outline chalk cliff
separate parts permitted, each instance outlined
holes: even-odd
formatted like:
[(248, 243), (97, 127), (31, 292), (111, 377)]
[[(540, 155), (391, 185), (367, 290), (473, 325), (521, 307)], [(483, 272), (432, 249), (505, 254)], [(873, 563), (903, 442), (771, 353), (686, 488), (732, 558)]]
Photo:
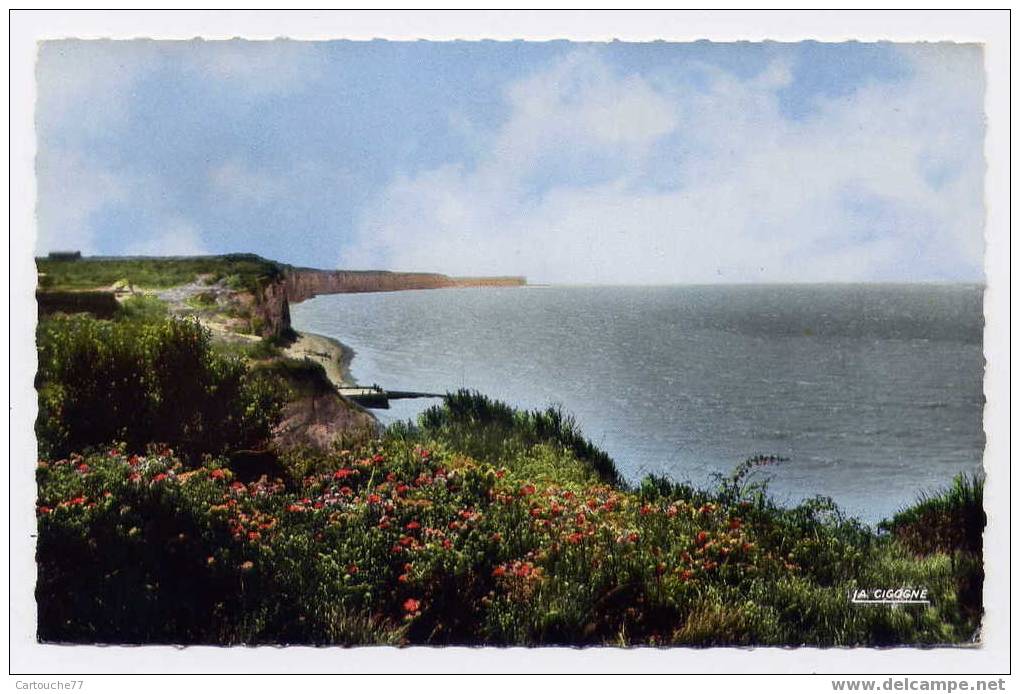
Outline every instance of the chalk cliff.
[(291, 327), (289, 305), (325, 294), (379, 292), (466, 287), (497, 286), (505, 287), (526, 285), (526, 279), (522, 277), (453, 277), (436, 273), (415, 273), (380, 271), (354, 271), (338, 270), (334, 271), (300, 268), (287, 268), (281, 278), (264, 286), (256, 300), (255, 311), (260, 320), (262, 335), (280, 335)]

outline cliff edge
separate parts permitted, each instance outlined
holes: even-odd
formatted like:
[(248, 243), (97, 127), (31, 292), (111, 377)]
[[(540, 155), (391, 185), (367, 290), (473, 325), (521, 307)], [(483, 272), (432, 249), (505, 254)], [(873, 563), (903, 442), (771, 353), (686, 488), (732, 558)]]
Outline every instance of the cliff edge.
[(281, 335), (291, 329), (289, 305), (325, 294), (380, 292), (469, 287), (514, 287), (527, 285), (526, 278), (512, 276), (490, 277), (452, 277), (437, 273), (377, 271), (323, 270), (307, 268), (286, 268), (281, 276), (263, 287), (258, 298), (256, 310), (261, 320), (262, 335)]

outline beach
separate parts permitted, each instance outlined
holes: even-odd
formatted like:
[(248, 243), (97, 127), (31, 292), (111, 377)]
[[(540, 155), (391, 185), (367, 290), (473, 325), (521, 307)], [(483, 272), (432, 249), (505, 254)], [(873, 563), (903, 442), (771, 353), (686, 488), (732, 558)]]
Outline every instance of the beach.
[(322, 364), (330, 381), (338, 388), (349, 387), (357, 385), (350, 374), (349, 367), (355, 353), (353, 349), (334, 339), (317, 334), (301, 332), (294, 342), (284, 350), (287, 356), (298, 359), (309, 359), (318, 363)]

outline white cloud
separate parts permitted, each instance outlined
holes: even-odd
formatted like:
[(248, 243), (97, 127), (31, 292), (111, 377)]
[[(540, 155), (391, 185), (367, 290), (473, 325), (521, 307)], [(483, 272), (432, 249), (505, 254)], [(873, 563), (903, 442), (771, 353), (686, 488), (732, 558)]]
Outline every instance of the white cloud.
[(73, 150), (68, 151), (58, 147), (40, 148), (36, 162), (39, 200), (44, 200), (48, 203), (37, 208), (37, 235), (36, 252), (43, 253), (55, 250), (79, 250), (87, 254), (96, 252), (95, 237), (90, 221), (93, 215), (108, 205), (125, 199), (128, 186), (120, 177), (98, 163), (89, 161)]
[(158, 62), (157, 44), (151, 41), (122, 41), (65, 39), (40, 42), (36, 68), (38, 91), (35, 115), (40, 132), (49, 135), (55, 130), (93, 137), (109, 132), (123, 122), (126, 116), (133, 85)]
[[(975, 276), (982, 263), (981, 128), (973, 126), (983, 87), (979, 64), (949, 47), (939, 51), (903, 49), (914, 75), (906, 81), (870, 84), (847, 96), (818, 100), (816, 114), (798, 122), (781, 113), (779, 92), (791, 79), (787, 64), (774, 61), (757, 78), (743, 79), (715, 70), (703, 89), (669, 87), (613, 72), (591, 54), (581, 53), (511, 87), (506, 98), (511, 112), (474, 167), (456, 163), (394, 180), (360, 219), (357, 239), (341, 253), (340, 265), (440, 270), (455, 274), (521, 273), (537, 281), (648, 283), (736, 281), (798, 281), (908, 279)], [(670, 187), (649, 185), (649, 172), (669, 173)]]
[(236, 158), (214, 165), (209, 175), (212, 190), (232, 203), (247, 204), (281, 196), (287, 189), (286, 181), (277, 171), (270, 169), (256, 169)]
[(186, 221), (182, 220), (171, 220), (163, 226), (159, 232), (153, 236), (128, 245), (124, 250), (124, 255), (161, 256), (182, 256), (205, 255), (209, 253), (201, 241), (201, 235), (195, 227)]

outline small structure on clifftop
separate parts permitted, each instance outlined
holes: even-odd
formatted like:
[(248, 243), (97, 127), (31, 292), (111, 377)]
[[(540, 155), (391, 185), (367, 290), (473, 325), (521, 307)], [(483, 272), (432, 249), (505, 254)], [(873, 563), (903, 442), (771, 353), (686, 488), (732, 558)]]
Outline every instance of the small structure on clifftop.
[(79, 260), (83, 257), (80, 251), (53, 251), (48, 254), (48, 260), (63, 261), (72, 261)]

